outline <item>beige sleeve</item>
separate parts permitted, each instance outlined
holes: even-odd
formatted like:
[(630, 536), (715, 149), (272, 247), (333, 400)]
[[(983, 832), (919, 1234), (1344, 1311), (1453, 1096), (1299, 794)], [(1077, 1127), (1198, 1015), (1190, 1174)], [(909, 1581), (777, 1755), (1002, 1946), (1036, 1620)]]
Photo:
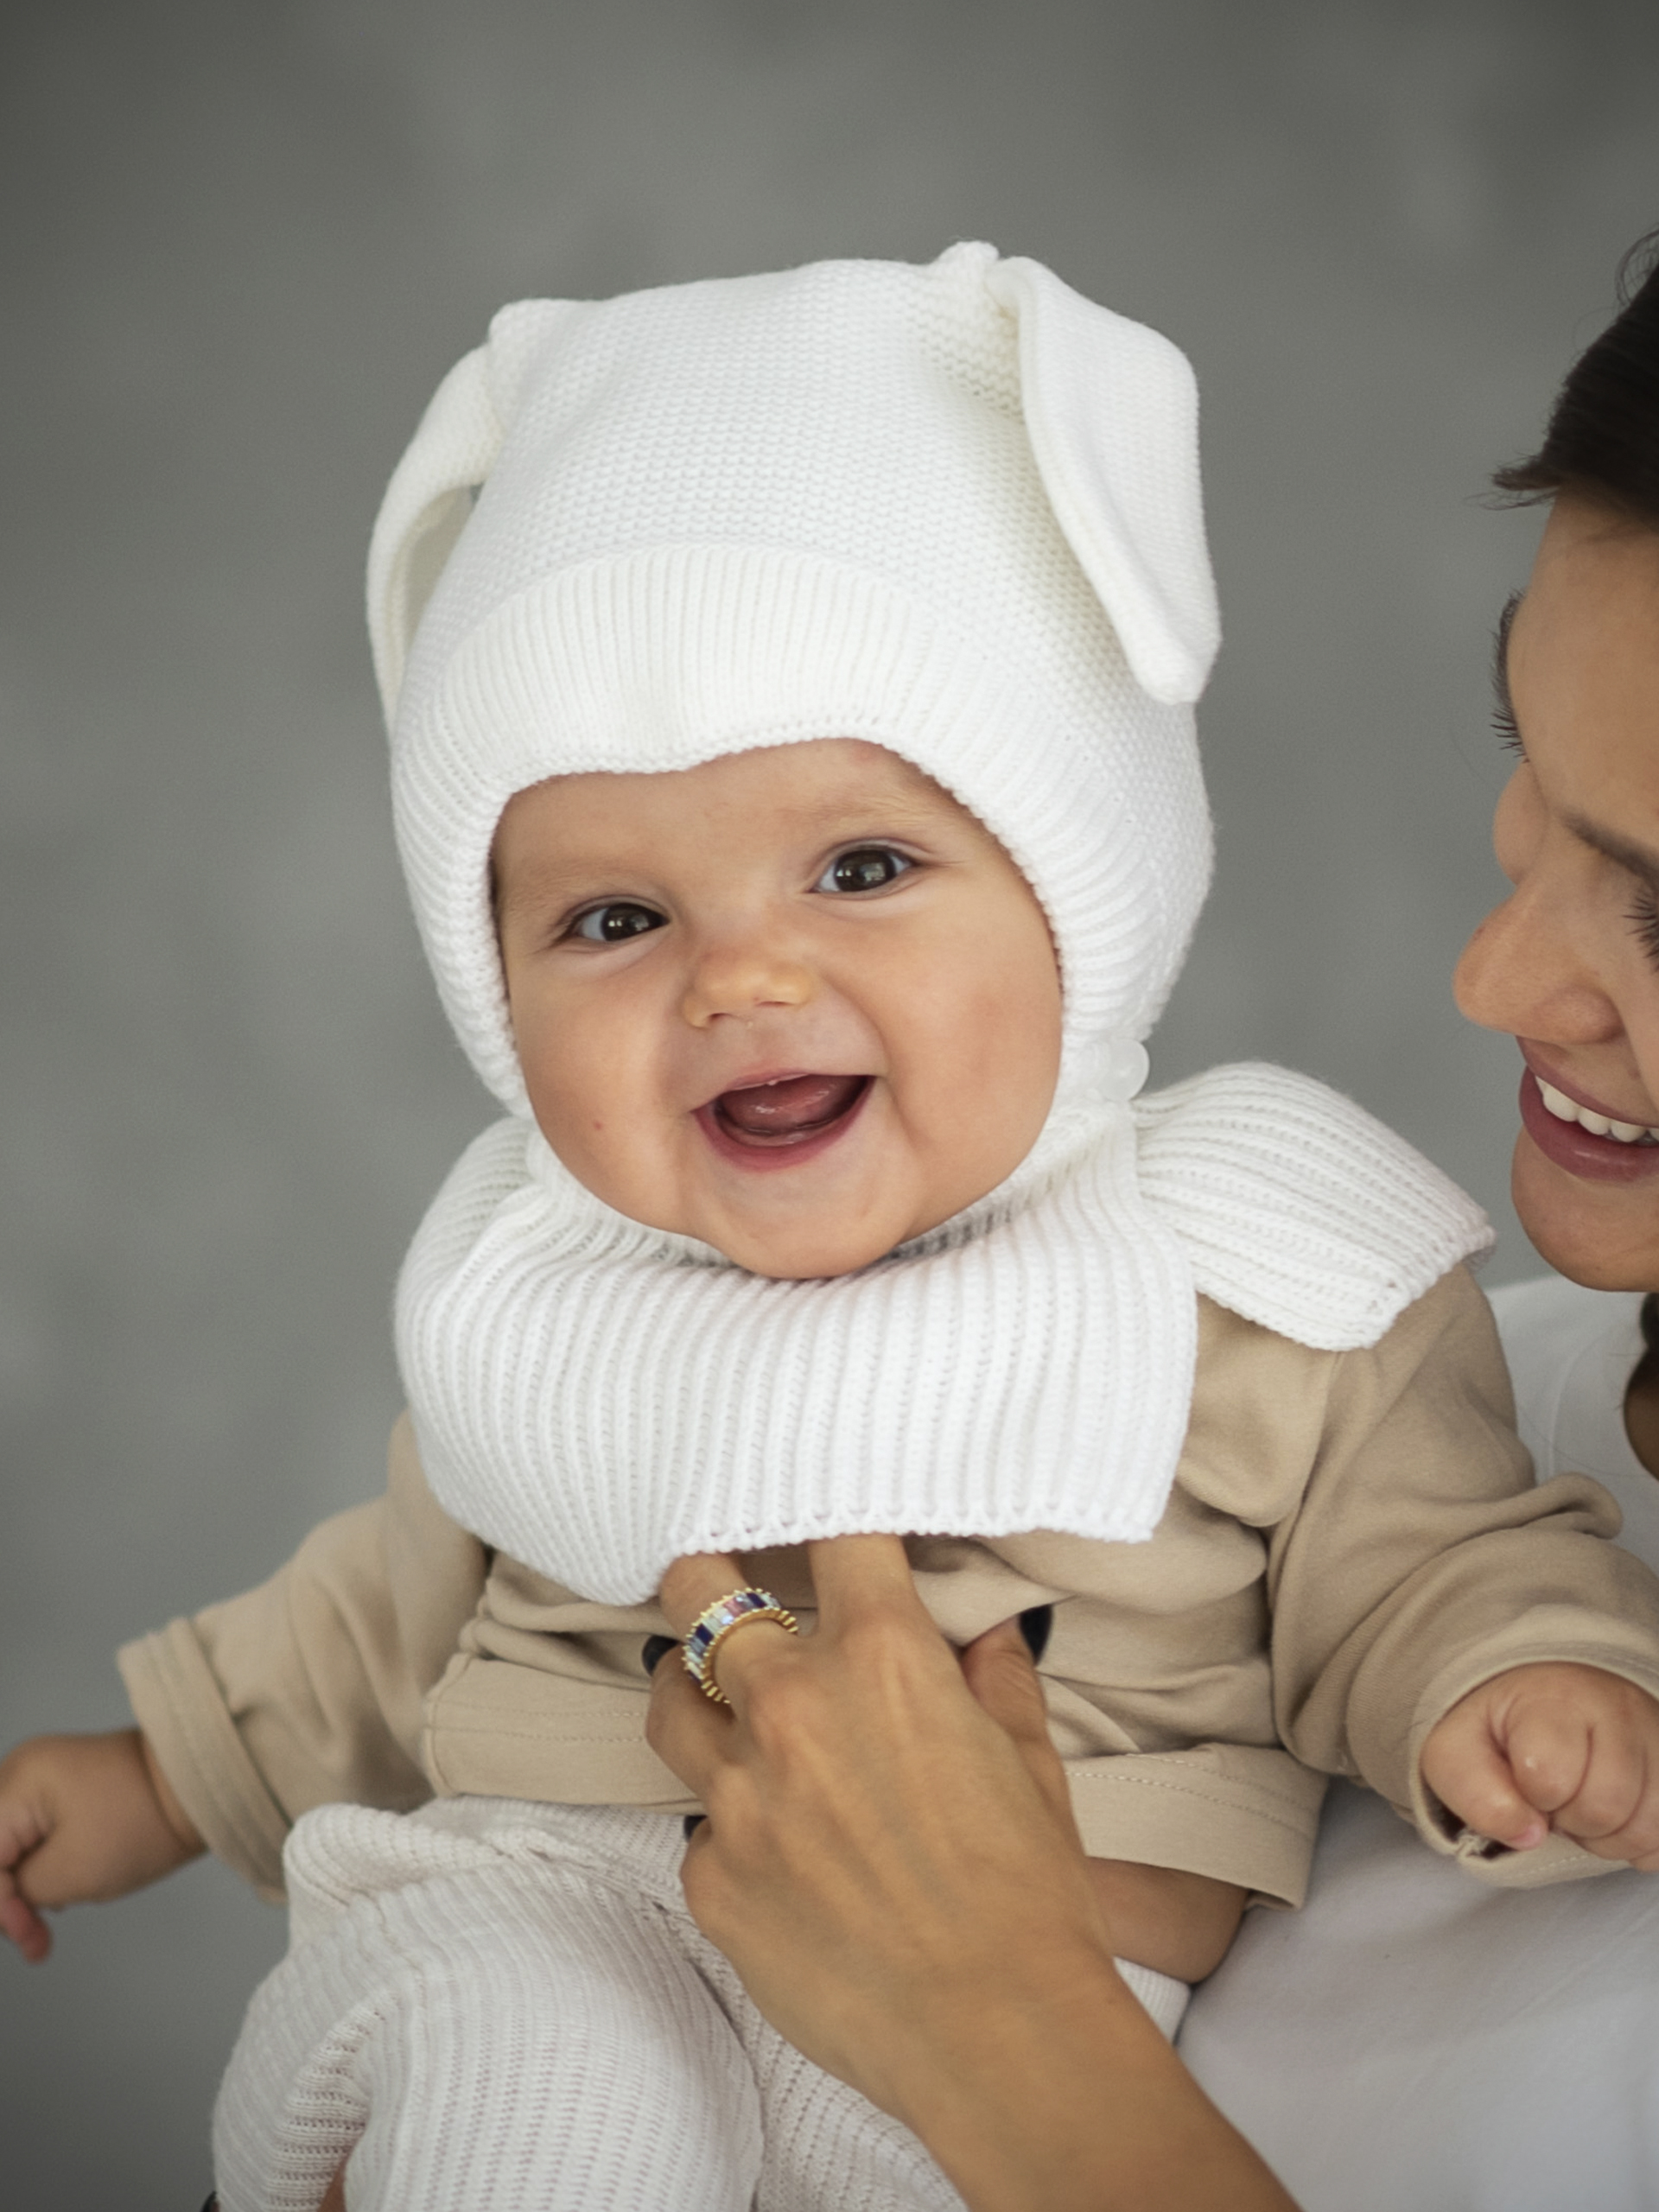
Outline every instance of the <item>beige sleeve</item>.
[(213, 1850), (267, 1895), (280, 1895), (282, 1843), (300, 1812), (336, 1800), (405, 1810), (431, 1795), (418, 1759), (424, 1696), (446, 1666), (484, 1587), (485, 1548), (441, 1511), (426, 1485), (406, 1415), (392, 1431), (386, 1491), (378, 1499), (326, 1521), (307, 1537), (292, 1560), (263, 1586), (126, 1646), (118, 1658), (135, 1714), (181, 1803)]
[[(1596, 1483), (1572, 1475), (1535, 1486), (1529, 1462), (1513, 1430), (1511, 1391), (1488, 1306), (1466, 1271), (1459, 1267), (1410, 1308), (1376, 1348), (1344, 1356), (1332, 1382), (1321, 1451), (1299, 1508), (1272, 1533), (1269, 1560), (1275, 1716), (1281, 1739), (1300, 1758), (1325, 1771), (1357, 1775), (1410, 1817), (1439, 1851), (1452, 1850), (1446, 1815), (1424, 1789), (1418, 1769), (1423, 1743), (1436, 1721), (1466, 1692), (1515, 1665), (1566, 1660), (1604, 1669), (1659, 1696), (1659, 1580), (1610, 1539), (1620, 1526), (1617, 1507)], [(1599, 1871), (1604, 1865), (1570, 1847), (1556, 1872)]]

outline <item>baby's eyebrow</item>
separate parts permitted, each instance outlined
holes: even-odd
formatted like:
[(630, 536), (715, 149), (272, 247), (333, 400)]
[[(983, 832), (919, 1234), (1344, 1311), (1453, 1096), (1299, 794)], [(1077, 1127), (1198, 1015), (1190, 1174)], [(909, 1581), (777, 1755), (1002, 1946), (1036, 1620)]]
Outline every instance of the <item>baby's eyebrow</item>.
[(493, 861), (490, 878), (492, 910), (499, 930), (505, 917), (524, 914), (533, 920), (550, 908), (563, 907), (575, 899), (593, 873), (571, 863), (548, 865), (531, 861), (505, 872)]

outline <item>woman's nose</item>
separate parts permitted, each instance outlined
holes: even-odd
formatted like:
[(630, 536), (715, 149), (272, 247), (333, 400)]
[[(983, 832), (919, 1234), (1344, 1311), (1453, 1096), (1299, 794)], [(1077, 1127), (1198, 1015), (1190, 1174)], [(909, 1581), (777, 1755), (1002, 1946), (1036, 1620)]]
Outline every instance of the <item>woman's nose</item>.
[(793, 949), (763, 931), (738, 932), (703, 946), (696, 956), (682, 1001), (683, 1016), (694, 1027), (702, 1027), (721, 1017), (746, 1018), (770, 1008), (792, 1008), (805, 1005), (816, 995), (817, 982), (811, 968)]
[(1453, 997), (1465, 1017), (1483, 1027), (1548, 1043), (1585, 1045), (1604, 1042), (1620, 1034), (1622, 1023), (1618, 1007), (1574, 941), (1570, 916), (1550, 899), (1547, 887), (1525, 878), (1513, 893), (1478, 925), (1459, 960), (1453, 978)]

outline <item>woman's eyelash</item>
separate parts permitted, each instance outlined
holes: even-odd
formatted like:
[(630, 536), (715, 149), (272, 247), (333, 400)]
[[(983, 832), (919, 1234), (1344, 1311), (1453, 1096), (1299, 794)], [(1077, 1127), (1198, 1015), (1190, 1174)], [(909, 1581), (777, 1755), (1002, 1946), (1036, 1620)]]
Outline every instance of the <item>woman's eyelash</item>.
[(1509, 654), (1510, 634), (1522, 602), (1522, 594), (1518, 590), (1510, 594), (1501, 613), (1493, 639), (1491, 667), (1493, 728), (1503, 747), (1524, 759), (1524, 748), (1514, 712), (1509, 679)]
[(1627, 917), (1649, 962), (1659, 968), (1659, 902), (1644, 888), (1638, 891)]

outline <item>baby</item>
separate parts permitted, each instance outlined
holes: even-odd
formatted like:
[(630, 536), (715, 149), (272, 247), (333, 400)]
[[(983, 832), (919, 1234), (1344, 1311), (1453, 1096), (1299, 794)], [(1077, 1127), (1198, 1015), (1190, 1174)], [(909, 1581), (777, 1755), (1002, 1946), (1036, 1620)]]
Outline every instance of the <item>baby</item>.
[(1187, 1980), (1219, 1957), (1243, 1897), (1300, 1902), (1325, 1773), (1357, 1774), (1486, 1878), (1547, 1880), (1659, 1853), (1659, 1588), (1613, 1545), (1611, 1505), (1580, 1478), (1532, 1487), (1485, 1306), (1462, 1263), (1486, 1243), (1479, 1214), (1429, 1166), (1350, 1103), (1281, 1070), (1227, 1068), (1132, 1105), (1208, 881), (1209, 833), (1191, 718), (1217, 643), (1186, 365), (1162, 340), (1077, 297), (1041, 266), (959, 245), (927, 268), (868, 263), (505, 311), (440, 390), (387, 494), (371, 554), (370, 624), (391, 722), (400, 846), (428, 952), (462, 1045), (508, 1113), (464, 1155), (416, 1238), (398, 1293), (398, 1347), (410, 1400), (385, 1498), (320, 1529), (276, 1581), (123, 1654), (142, 1737), (25, 1745), (0, 1774), (0, 1925), (38, 1951), (36, 1904), (118, 1892), (205, 1842), (293, 1905), (291, 1953), (255, 1999), (215, 2123), (222, 2212), (315, 2207), (343, 2156), (355, 2208), (950, 2206), (958, 2200), (912, 2139), (777, 2038), (687, 1917), (676, 1878), (688, 1801), (642, 1736), (656, 1591), (677, 1556), (726, 1551), (810, 1627), (809, 1539), (874, 1529), (905, 1533), (923, 1598), (959, 1643), (1015, 1614), (1053, 1622), (1041, 1667), (1084, 1840), (1113, 1890), (1130, 1983), (1173, 2033)]

